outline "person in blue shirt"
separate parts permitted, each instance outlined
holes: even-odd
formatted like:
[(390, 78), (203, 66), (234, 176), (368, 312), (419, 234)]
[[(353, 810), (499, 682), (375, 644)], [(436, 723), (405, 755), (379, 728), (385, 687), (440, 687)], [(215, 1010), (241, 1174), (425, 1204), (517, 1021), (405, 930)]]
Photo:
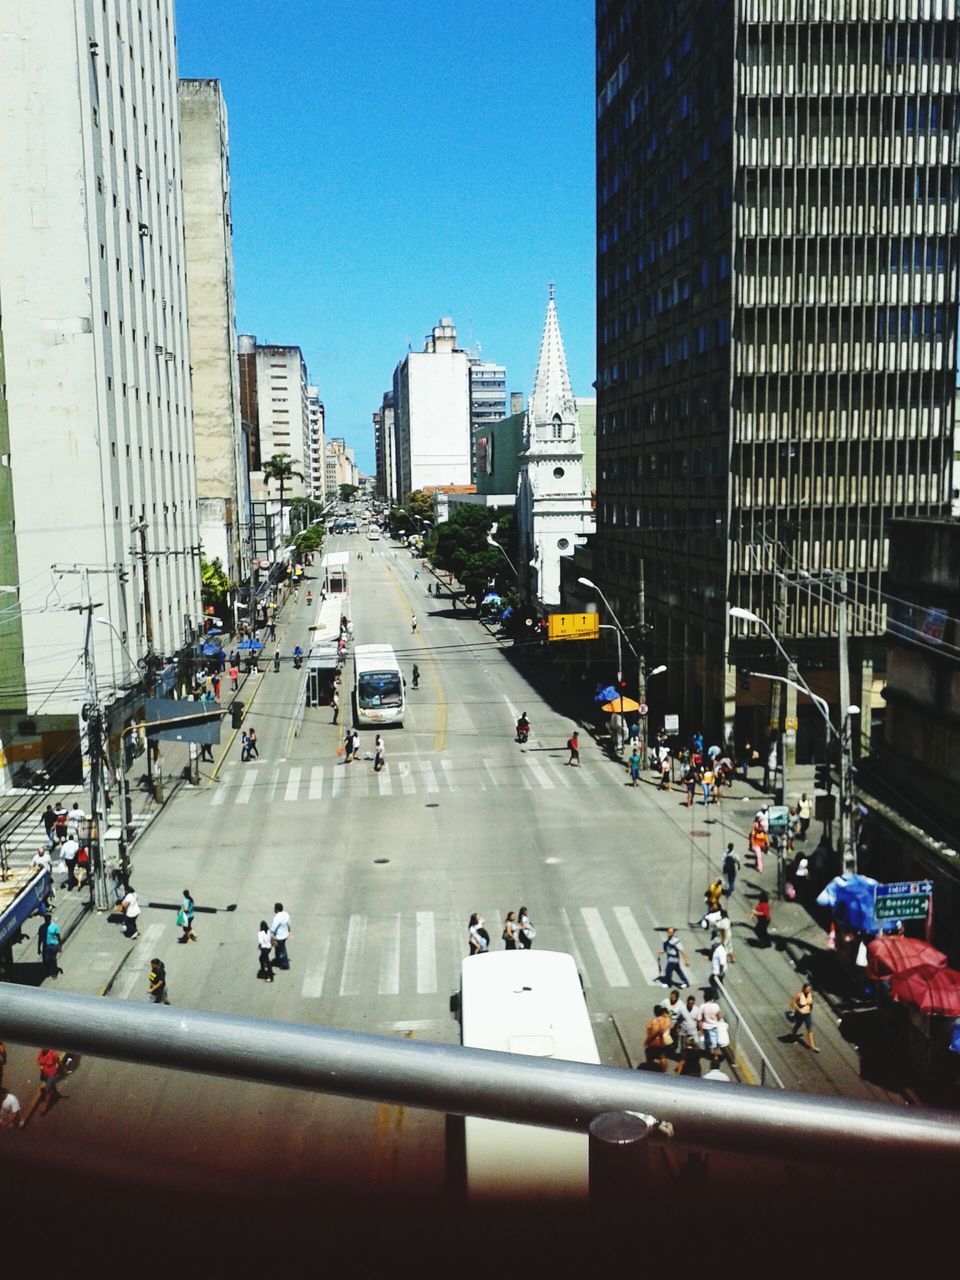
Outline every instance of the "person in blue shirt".
[(63, 971), (59, 964), (59, 953), (62, 942), (62, 937), (59, 924), (53, 920), (51, 913), (47, 913), (38, 933), (38, 952), (41, 953), (45, 975), (55, 980)]

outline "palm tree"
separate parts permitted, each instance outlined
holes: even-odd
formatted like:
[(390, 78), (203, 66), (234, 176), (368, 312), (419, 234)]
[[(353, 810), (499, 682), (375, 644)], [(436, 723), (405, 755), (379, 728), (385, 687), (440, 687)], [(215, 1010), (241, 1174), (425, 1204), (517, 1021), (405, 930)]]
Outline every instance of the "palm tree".
[(265, 482), (278, 481), (280, 488), (279, 494), (280, 500), (280, 524), (282, 532), (284, 525), (283, 516), (285, 484), (294, 478), (303, 480), (303, 475), (293, 467), (292, 462), (288, 455), (282, 453), (273, 455), (262, 465)]

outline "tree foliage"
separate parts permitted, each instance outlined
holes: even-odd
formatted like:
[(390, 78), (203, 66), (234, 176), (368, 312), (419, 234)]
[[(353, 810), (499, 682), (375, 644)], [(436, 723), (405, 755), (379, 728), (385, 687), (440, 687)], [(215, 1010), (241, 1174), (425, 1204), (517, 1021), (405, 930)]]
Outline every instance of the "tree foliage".
[(201, 592), (203, 607), (212, 606), (216, 609), (232, 589), (234, 585), (224, 570), (219, 557), (209, 562), (202, 554), (200, 559), (201, 573)]
[(284, 493), (289, 481), (295, 478), (302, 480), (304, 475), (294, 468), (292, 460), (289, 455), (282, 453), (274, 455), (265, 461), (262, 468), (265, 482), (277, 482), (279, 486), (279, 496), (282, 510), (284, 503)]
[(453, 573), (466, 589), (479, 603), (491, 581), (496, 585), (502, 580), (509, 584), (512, 580), (512, 574), (502, 552), (487, 542), (487, 536), (494, 522), (494, 514), (487, 508), (469, 505), (454, 507), (448, 521), (438, 527), (432, 558), (437, 567)]
[(411, 493), (406, 504), (406, 511), (413, 516), (432, 521), (434, 517), (434, 498), (420, 489)]
[(339, 493), (341, 501), (349, 501), (355, 494), (359, 492), (359, 486), (348, 483), (342, 483), (339, 487)]

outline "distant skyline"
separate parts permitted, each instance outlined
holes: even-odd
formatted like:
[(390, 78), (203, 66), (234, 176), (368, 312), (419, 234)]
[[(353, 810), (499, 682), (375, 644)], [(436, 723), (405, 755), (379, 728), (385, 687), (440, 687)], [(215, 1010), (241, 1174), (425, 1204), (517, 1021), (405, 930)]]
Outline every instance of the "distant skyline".
[(325, 0), (176, 0), (179, 75), (221, 80), (228, 108), (238, 331), (254, 333), (261, 342), (300, 345), (326, 408), (328, 436), (345, 436), (365, 474), (375, 468), (371, 417), (409, 346), (417, 351), (440, 316), (453, 316), (460, 345), (507, 367), (508, 390), (530, 394), (551, 280), (556, 283), (556, 301), (575, 394), (595, 395), (594, 19), (590, 0), (466, 0), (455, 8), (427, 2), (391, 8), (379, 0), (356, 0), (348, 7)]

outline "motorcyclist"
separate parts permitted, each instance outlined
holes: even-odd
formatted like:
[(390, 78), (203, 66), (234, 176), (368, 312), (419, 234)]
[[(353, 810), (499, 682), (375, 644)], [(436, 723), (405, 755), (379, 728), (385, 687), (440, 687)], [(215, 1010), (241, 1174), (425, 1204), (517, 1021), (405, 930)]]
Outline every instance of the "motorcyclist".
[(419, 683), (420, 673), (418, 665), (414, 663), (412, 670), (412, 685), (415, 690), (419, 687)]
[(299, 669), (302, 663), (303, 653), (302, 647), (298, 644), (294, 647), (293, 654), (295, 667)]
[(525, 742), (528, 737), (530, 729), (530, 724), (525, 711), (518, 720), (516, 726), (516, 735), (518, 742)]

